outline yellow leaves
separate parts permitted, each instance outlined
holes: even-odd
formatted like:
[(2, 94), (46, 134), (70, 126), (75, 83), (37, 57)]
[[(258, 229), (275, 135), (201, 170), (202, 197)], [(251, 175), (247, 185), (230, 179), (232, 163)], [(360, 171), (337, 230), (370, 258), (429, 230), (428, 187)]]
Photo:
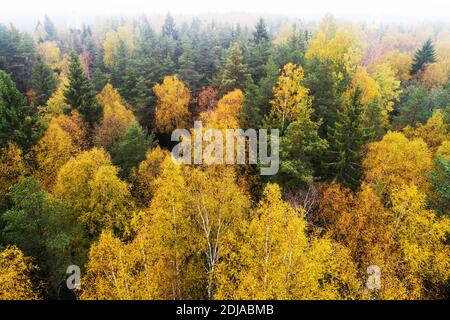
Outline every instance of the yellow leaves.
[(98, 242), (92, 245), (89, 254), (89, 260), (86, 270), (86, 275), (82, 280), (83, 286), (80, 298), (84, 300), (89, 300), (96, 299), (100, 300), (107, 299), (114, 299), (119, 300), (137, 298), (133, 293), (130, 280), (132, 276), (130, 273), (130, 255), (125, 245), (109, 231), (104, 231), (100, 236)]
[(450, 160), (450, 140), (445, 140), (447, 141), (443, 141), (441, 145), (438, 148), (435, 155), (436, 158), (440, 158), (445, 161), (446, 161)]
[(272, 107), (275, 112), (282, 120), (283, 127), (286, 120), (292, 120), (298, 116), (307, 117), (312, 113), (311, 106), (311, 98), (309, 95), (309, 90), (301, 85), (304, 75), (302, 67), (288, 62), (284, 67), (276, 85), (273, 89), (274, 98), (271, 102)]
[(24, 174), (26, 169), (22, 154), (22, 150), (13, 142), (9, 142), (7, 146), (0, 150), (0, 195), (6, 193), (9, 188), (13, 185), (18, 182), (19, 177)]
[(366, 267), (371, 264), (384, 265), (389, 258), (392, 245), (392, 228), (389, 226), (388, 215), (379, 198), (368, 185), (363, 184), (360, 192), (356, 194), (351, 194), (349, 190), (343, 189), (338, 184), (333, 184), (325, 189), (320, 208), (320, 215), (327, 224), (327, 228), (328, 232), (332, 238), (349, 249), (356, 263), (360, 266)]
[[(328, 59), (334, 62), (335, 65), (348, 74), (353, 74), (357, 65), (359, 64), (362, 58), (362, 52), (354, 37), (347, 33), (342, 31), (337, 31), (332, 39), (327, 39), (326, 33), (319, 32), (315, 38), (311, 40), (308, 50), (305, 55), (308, 60), (316, 57), (322, 59)], [(339, 73), (337, 78), (341, 78), (345, 75)]]
[[(348, 249), (359, 269), (358, 276), (363, 285), (367, 279), (366, 267), (370, 265), (376, 265), (381, 268), (381, 288), (376, 295), (381, 299), (415, 299), (441, 296), (441, 292), (425, 291), (426, 283), (433, 283), (433, 288), (443, 288), (450, 274), (448, 268), (450, 262), (449, 249), (445, 242), (446, 235), (449, 231), (450, 226), (448, 218), (438, 218), (434, 212), (427, 209), (427, 197), (414, 185), (401, 184), (394, 187), (390, 192), (390, 201), (388, 205), (383, 205), (379, 197), (369, 185), (363, 184), (360, 192), (348, 195), (349, 191), (341, 189), (338, 185), (332, 184), (325, 190), (320, 209), (320, 215), (325, 214), (326, 228), (330, 236)], [(361, 298), (371, 298), (374, 293), (364, 290), (361, 294)]]
[(422, 139), (416, 139), (409, 141), (402, 133), (396, 132), (389, 132), (384, 136), (382, 141), (371, 143), (368, 146), (367, 154), (363, 162), (363, 166), (365, 170), (365, 180), (374, 185), (375, 188), (381, 192), (390, 191), (402, 184), (414, 184), (421, 188), (427, 189), (429, 185), (426, 175), (428, 171), (432, 168), (432, 156), (430, 151), (425, 143)]
[(63, 80), (59, 85), (57, 89), (49, 99), (47, 102), (46, 106), (39, 108), (39, 123), (44, 126), (48, 125), (52, 118), (60, 115), (70, 108), (65, 101), (64, 92), (66, 83), (64, 82), (67, 80)]
[(450, 135), (448, 131), (447, 132), (447, 127), (444, 121), (444, 116), (440, 110), (436, 110), (433, 114), (427, 121), (426, 124), (419, 124), (417, 128), (413, 130), (407, 126), (405, 134), (408, 134), (408, 137), (420, 138), (425, 141), (432, 152), (435, 152), (440, 145), (446, 140), (450, 140)]
[(135, 120), (135, 116), (126, 103), (116, 90), (108, 83), (97, 97), (99, 103), (103, 109), (103, 119), (101, 124), (96, 127), (94, 141), (97, 146), (104, 147), (107, 151), (111, 152), (119, 141), (124, 137), (129, 126)]
[[(296, 210), (281, 199), (281, 191), (277, 184), (268, 184), (265, 188), (262, 200), (259, 204), (256, 212), (248, 226), (243, 228), (245, 234), (244, 242), (237, 247), (239, 265), (237, 270), (226, 268), (223, 262), (219, 267), (220, 271), (217, 298), (252, 299), (325, 299), (353, 297), (359, 285), (354, 276), (355, 271), (351, 261), (345, 249), (335, 244), (329, 239), (313, 239), (309, 242), (305, 232), (306, 225), (302, 209)], [(338, 283), (349, 290), (339, 292)]]
[(351, 84), (353, 88), (357, 86), (361, 88), (362, 92), (362, 102), (365, 106), (374, 99), (380, 97), (380, 88), (378, 84), (367, 72), (366, 68), (362, 67), (358, 67), (352, 79)]
[(189, 119), (191, 115), (188, 109), (191, 96), (190, 90), (175, 76), (165, 76), (162, 84), (157, 84), (152, 88), (158, 100), (155, 115), (155, 119), (156, 129), (160, 132), (165, 133), (169, 133), (175, 129), (180, 128), (187, 128)]
[(103, 59), (106, 66), (110, 68), (113, 67), (115, 62), (114, 59), (118, 49), (119, 43), (122, 41), (126, 49), (130, 53), (134, 50), (135, 46), (135, 37), (134, 28), (129, 25), (119, 27), (116, 32), (112, 30), (107, 32), (103, 43), (104, 55)]
[(391, 68), (394, 73), (395, 78), (402, 82), (407, 82), (410, 78), (410, 70), (412, 62), (412, 58), (410, 54), (398, 51), (390, 51), (385, 55), (384, 59)]
[(36, 173), (37, 178), (40, 180), (44, 188), (48, 190), (52, 188), (56, 178), (56, 174), (61, 167), (74, 155), (79, 151), (72, 142), (70, 135), (59, 126), (55, 118), (50, 124), (44, 136), (34, 148), (38, 165), (38, 169)]
[(448, 73), (446, 73), (442, 65), (438, 63), (433, 63), (425, 66), (424, 69), (419, 72), (418, 76), (419, 80), (426, 88), (431, 89), (443, 85), (447, 82), (448, 78)]
[(68, 116), (64, 115), (60, 115), (59, 117), (52, 119), (52, 122), (56, 123), (59, 127), (65, 131), (70, 137), (74, 146), (79, 150), (83, 150), (87, 148), (89, 144), (88, 137), (88, 127), (82, 116), (76, 111), (72, 111)]
[(55, 41), (44, 41), (46, 42), (39, 43), (37, 47), (39, 54), (42, 58), (45, 63), (53, 68), (57, 67), (61, 57), (61, 52)]
[(164, 160), (169, 154), (158, 146), (155, 148), (147, 151), (146, 155), (146, 159), (142, 161), (137, 169), (133, 170), (132, 176), (133, 186), (133, 191), (134, 195), (138, 198), (139, 202), (144, 205), (148, 205), (151, 198), (156, 189), (155, 182), (161, 171), (161, 165)]
[(391, 67), (387, 64), (380, 64), (375, 67), (373, 73), (373, 77), (377, 83), (379, 88), (380, 99), (383, 104), (383, 109), (386, 113), (386, 114), (392, 111), (394, 102), (399, 100), (399, 97), (401, 93), (400, 85), (400, 81), (395, 79), (394, 73)]
[(38, 299), (37, 293), (33, 291), (33, 286), (30, 279), (30, 275), (36, 268), (31, 262), (29, 258), (25, 257), (21, 251), (15, 246), (9, 246), (0, 252), (0, 300), (34, 300)]
[(105, 151), (101, 149), (94, 148), (89, 151), (83, 152), (72, 158), (62, 167), (58, 173), (57, 178), (53, 191), (55, 195), (72, 206), (78, 212), (80, 220), (91, 234), (99, 234), (102, 228), (110, 228), (124, 233), (128, 232), (129, 217), (133, 209), (133, 204), (130, 193), (128, 184), (121, 181), (117, 176), (117, 168), (113, 167), (109, 156)]
[(113, 166), (101, 166), (95, 173), (92, 178), (88, 183), (91, 192), (89, 200), (89, 214), (85, 214), (80, 217), (80, 221), (90, 228), (90, 232), (94, 232), (98, 225), (117, 230), (123, 230), (128, 233), (127, 227), (131, 216), (132, 200), (128, 184), (117, 177), (118, 169)]
[(427, 204), (426, 195), (419, 191), (417, 187), (413, 185), (402, 185), (394, 190), (392, 197), (392, 213), (396, 228), (396, 239), (400, 248), (400, 252), (405, 265), (403, 269), (408, 276), (411, 286), (418, 285), (416, 292), (420, 294), (417, 298), (426, 296), (427, 294), (422, 282), (430, 282), (438, 287), (444, 285), (450, 275), (450, 248), (445, 243), (447, 233), (450, 232), (450, 220), (446, 217), (437, 217), (436, 213), (426, 208)]
[(240, 89), (236, 89), (224, 95), (218, 102), (217, 106), (214, 110), (206, 111), (201, 113), (200, 116), (201, 120), (206, 124), (204, 126), (209, 128), (226, 129), (235, 129), (239, 128), (239, 115), (242, 110), (243, 105), (244, 101), (244, 95)]

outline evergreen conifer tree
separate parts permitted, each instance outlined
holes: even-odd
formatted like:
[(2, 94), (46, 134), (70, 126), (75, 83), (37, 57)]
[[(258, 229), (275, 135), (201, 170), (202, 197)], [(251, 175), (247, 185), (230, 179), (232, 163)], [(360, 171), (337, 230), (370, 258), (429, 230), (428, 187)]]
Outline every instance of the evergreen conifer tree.
[(410, 74), (413, 75), (417, 74), (424, 66), (425, 65), (429, 63), (434, 63), (436, 60), (436, 55), (434, 45), (431, 40), (432, 39), (428, 39), (423, 45), (420, 49), (417, 50), (415, 54), (413, 59), (413, 63), (410, 70)]
[(360, 149), (367, 140), (367, 133), (362, 124), (362, 106), (361, 99), (362, 93), (361, 89), (357, 87), (351, 94), (348, 101), (342, 110), (338, 111), (338, 119), (333, 128), (329, 128), (329, 148), (326, 153), (325, 160), (325, 169), (328, 178), (335, 179), (341, 184), (354, 190), (359, 187), (362, 173)]

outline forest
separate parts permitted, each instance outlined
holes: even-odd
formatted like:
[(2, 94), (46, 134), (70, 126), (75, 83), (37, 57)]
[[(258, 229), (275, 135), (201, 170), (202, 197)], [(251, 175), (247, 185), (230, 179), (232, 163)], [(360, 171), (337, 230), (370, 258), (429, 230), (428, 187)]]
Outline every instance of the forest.
[[(167, 14), (160, 22), (145, 16), (133, 18), (105, 18), (69, 28), (57, 24), (45, 15), (31, 32), (0, 23), (0, 300), (43, 300), (66, 299), (98, 300), (247, 299), (449, 299), (450, 288), (450, 24), (424, 23), (405, 25), (350, 22), (327, 15), (317, 22), (257, 16), (239, 23), (196, 18), (185, 19)], [(280, 129), (279, 168), (277, 175), (260, 175), (260, 164), (232, 165), (178, 164), (171, 157), (171, 133), (178, 128), (192, 129), (195, 120), (201, 120), (205, 128), (228, 129)], [(76, 289), (67, 287), (69, 266), (78, 266), (82, 277)], [(372, 266), (379, 270), (379, 286), (370, 286)]]

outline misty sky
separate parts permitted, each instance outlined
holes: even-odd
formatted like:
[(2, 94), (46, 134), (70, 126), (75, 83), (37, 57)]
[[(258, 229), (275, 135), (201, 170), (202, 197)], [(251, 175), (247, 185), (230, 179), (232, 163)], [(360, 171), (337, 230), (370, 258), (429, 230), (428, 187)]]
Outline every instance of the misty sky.
[(158, 14), (164, 14), (169, 11), (175, 15), (180, 14), (195, 14), (239, 12), (261, 14), (279, 14), (295, 18), (316, 19), (322, 18), (328, 12), (339, 18), (384, 22), (414, 22), (436, 20), (444, 22), (450, 22), (450, 0), (371, 0), (367, 1), (359, 0), (259, 0), (162, 0), (155, 1), (151, 0), (71, 0), (67, 1), (57, 0), (10, 0), (1, 4), (0, 15), (0, 22), (22, 23), (31, 20), (35, 21), (44, 14), (48, 14), (52, 18), (89, 17), (111, 15)]

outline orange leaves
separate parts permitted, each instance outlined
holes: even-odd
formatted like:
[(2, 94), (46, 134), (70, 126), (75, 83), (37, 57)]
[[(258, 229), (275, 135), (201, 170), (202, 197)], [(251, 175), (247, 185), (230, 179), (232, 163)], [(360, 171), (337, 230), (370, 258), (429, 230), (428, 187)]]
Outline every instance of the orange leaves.
[(218, 101), (217, 106), (214, 110), (209, 110), (200, 114), (201, 120), (205, 122), (205, 126), (210, 128), (225, 129), (235, 129), (239, 128), (239, 115), (242, 109), (244, 101), (244, 95), (240, 89), (236, 89), (226, 94)]

